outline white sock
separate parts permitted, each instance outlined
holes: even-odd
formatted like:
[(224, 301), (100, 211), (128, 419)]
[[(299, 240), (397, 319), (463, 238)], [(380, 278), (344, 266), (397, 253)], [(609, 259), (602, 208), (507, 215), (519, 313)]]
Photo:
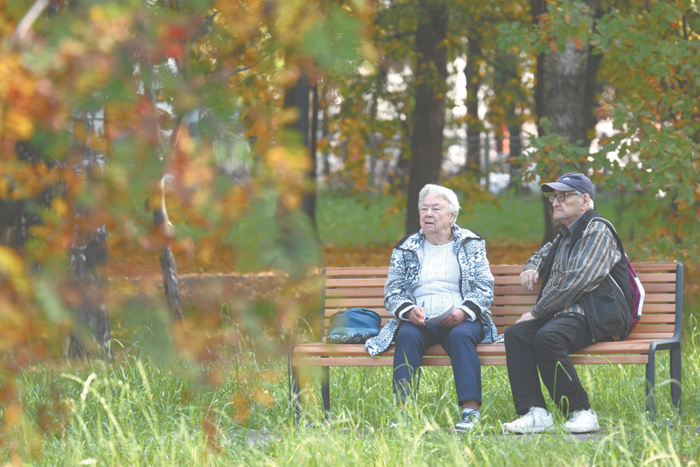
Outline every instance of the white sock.
[(550, 414), (549, 413), (545, 408), (538, 407), (534, 407), (534, 413), (542, 417), (546, 417)]

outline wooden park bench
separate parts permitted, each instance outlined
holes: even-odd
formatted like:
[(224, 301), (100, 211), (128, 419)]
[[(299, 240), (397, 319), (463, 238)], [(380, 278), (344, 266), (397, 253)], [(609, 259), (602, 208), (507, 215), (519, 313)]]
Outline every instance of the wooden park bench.
[[(646, 364), (646, 408), (655, 419), (654, 393), (656, 350), (670, 350), (670, 370), (672, 403), (681, 415), (681, 341), (683, 285), (683, 268), (680, 262), (646, 262), (633, 265), (646, 291), (642, 319), (628, 338), (621, 341), (596, 343), (583, 349), (571, 358), (575, 364)], [(327, 418), (330, 412), (329, 367), (393, 366), (394, 345), (374, 359), (369, 355), (362, 344), (339, 344), (325, 343), (329, 318), (336, 312), (353, 307), (371, 308), (381, 316), (383, 326), (391, 317), (383, 305), (384, 289), (388, 267), (328, 267), (322, 271), (325, 281), (321, 311), (321, 329), (319, 342), (292, 345), (289, 356), (290, 386), (290, 399), (300, 412), (298, 368), (303, 366), (320, 367), (322, 371), (322, 401)], [(524, 313), (530, 311), (536, 300), (539, 286), (530, 291), (520, 285), (519, 275), (523, 266), (492, 265), (491, 270), (494, 277), (494, 300), (490, 310), (500, 335)], [(479, 344), (477, 348), (481, 365), (506, 365), (505, 344)], [(450, 366), (450, 360), (440, 345), (429, 347), (422, 366)]]

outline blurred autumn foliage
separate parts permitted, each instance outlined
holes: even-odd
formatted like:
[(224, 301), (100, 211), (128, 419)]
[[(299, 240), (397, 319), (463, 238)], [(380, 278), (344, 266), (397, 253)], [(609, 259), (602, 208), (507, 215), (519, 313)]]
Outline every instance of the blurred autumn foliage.
[[(278, 352), (280, 338), (307, 304), (297, 289), (311, 289), (306, 271), (320, 264), (320, 249), (308, 221), (298, 210), (311, 158), (295, 131), (284, 128), (300, 116), (294, 108), (283, 109), (282, 96), (303, 75), (315, 82), (331, 69), (340, 74), (356, 68), (371, 52), (362, 32), (371, 9), (362, 2), (346, 4), (256, 0), (228, 2), (216, 0), (127, 2), (23, 0), (0, 2), (0, 223), (0, 335), (3, 432), (10, 434), (21, 418), (12, 375), (32, 363), (64, 354), (110, 356), (124, 337), (122, 324), (156, 330), (151, 357), (165, 361), (177, 357), (198, 361), (217, 361), (219, 345), (234, 342), (222, 325), (222, 306), (253, 338), (259, 337), (262, 352)], [(192, 296), (187, 305), (194, 315), (174, 325), (150, 271), (158, 267), (158, 253), (172, 246), (176, 257), (184, 258), (182, 271), (217, 269), (229, 258), (225, 271), (278, 270), (278, 280), (265, 280), (272, 294), (251, 298), (236, 295), (236, 289)], [(110, 274), (142, 279), (114, 283), (106, 292)], [(65, 350), (80, 342), (79, 352)], [(162, 274), (177, 274), (173, 265)]]

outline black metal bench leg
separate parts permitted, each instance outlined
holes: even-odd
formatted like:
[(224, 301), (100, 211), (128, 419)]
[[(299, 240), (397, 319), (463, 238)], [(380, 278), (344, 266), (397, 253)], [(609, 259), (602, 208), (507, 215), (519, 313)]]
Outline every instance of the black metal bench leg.
[(422, 373), (422, 367), (419, 367), (417, 371), (416, 382), (415, 389), (413, 393), (414, 404), (415, 403), (417, 403), (418, 393), (419, 391), (420, 381)]
[(679, 345), (670, 349), (670, 373), (672, 381), (671, 382), (671, 392), (672, 402), (677, 411), (677, 414), (680, 420), (682, 409), (681, 405), (682, 401), (681, 368), (681, 345)]
[(325, 419), (327, 422), (330, 418), (330, 392), (329, 367), (321, 367), (322, 373), (322, 399)]
[(288, 363), (289, 391), (290, 407), (292, 407), (295, 413), (294, 420), (294, 425), (298, 424), (301, 419), (300, 387), (299, 382), (298, 369), (292, 365), (292, 359), (293, 347), (289, 351)]
[(650, 352), (648, 358), (648, 362), (646, 366), (646, 409), (649, 413), (652, 421), (656, 421), (656, 415), (654, 398), (655, 384), (655, 354)]

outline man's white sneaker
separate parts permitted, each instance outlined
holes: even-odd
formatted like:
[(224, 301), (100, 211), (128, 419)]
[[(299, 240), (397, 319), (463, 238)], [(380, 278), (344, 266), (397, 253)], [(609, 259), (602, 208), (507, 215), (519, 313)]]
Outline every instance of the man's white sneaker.
[(550, 431), (553, 427), (553, 416), (543, 408), (531, 407), (528, 413), (513, 421), (503, 424), (504, 429), (510, 432), (517, 433), (540, 433), (546, 431)]
[(565, 424), (567, 430), (571, 433), (587, 433), (599, 429), (598, 419), (596, 414), (590, 410), (581, 410), (573, 413), (570, 420)]

